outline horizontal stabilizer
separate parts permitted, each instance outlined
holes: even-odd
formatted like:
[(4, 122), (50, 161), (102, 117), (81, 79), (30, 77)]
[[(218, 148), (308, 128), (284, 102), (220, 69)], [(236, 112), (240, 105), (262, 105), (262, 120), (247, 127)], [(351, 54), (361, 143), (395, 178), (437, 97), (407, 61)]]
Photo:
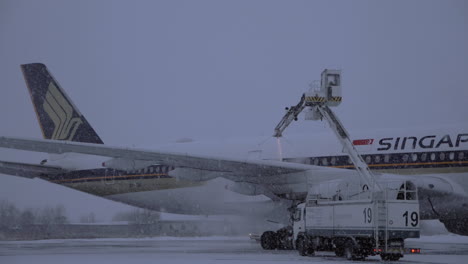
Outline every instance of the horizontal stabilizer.
[(63, 173), (68, 171), (57, 167), (51, 166), (32, 164), (14, 162), (4, 161), (0, 161), (0, 173), (10, 175), (28, 178), (32, 178), (39, 177), (46, 174), (50, 175)]

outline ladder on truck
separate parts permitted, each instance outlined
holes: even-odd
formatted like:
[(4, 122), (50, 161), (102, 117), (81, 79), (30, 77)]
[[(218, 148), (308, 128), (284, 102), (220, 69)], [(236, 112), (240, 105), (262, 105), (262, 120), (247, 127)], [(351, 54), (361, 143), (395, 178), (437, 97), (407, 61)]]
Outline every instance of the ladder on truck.
[[(381, 232), (379, 228), (383, 228), (382, 232), (383, 230), (384, 249), (386, 253), (388, 250), (388, 242), (387, 244), (388, 238), (388, 209), (387, 204), (385, 199), (379, 199), (374, 201), (377, 208), (376, 213), (377, 211), (377, 221), (375, 224), (374, 233), (375, 231), (374, 238), (376, 242), (376, 248), (379, 248), (379, 239), (381, 236), (377, 233)], [(385, 193), (385, 197), (387, 197), (386, 195)]]
[(341, 70), (335, 70), (325, 69), (321, 75), (320, 90), (312, 90), (302, 95), (298, 104), (287, 108), (285, 114), (274, 130), (274, 137), (280, 138), (285, 130), (294, 120), (297, 121), (299, 114), (306, 109), (305, 116), (305, 120), (321, 120), (325, 119), (349, 156), (362, 180), (368, 187), (372, 194), (372, 199), (374, 203), (374, 217), (377, 221), (374, 222), (374, 237), (376, 244), (376, 248), (380, 248), (380, 237), (384, 242), (385, 251), (387, 250), (388, 232), (388, 212), (386, 200), (386, 196), (366, 163), (353, 144), (347, 131), (330, 107), (338, 106), (342, 102), (341, 89)]

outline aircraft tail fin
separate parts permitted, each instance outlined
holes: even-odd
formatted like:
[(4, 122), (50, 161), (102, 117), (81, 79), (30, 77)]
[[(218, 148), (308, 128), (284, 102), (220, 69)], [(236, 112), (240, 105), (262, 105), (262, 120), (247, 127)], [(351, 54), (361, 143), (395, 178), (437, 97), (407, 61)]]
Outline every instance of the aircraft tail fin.
[(80, 142), (103, 144), (102, 140), (80, 112), (50, 73), (45, 65), (41, 63), (21, 64), (21, 68), (30, 94), (41, 130), (45, 139), (64, 140)]

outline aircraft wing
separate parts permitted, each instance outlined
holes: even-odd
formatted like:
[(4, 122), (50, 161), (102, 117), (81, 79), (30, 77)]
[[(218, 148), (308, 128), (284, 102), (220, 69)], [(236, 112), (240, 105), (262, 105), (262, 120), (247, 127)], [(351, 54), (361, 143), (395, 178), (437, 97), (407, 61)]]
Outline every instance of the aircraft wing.
[(54, 174), (58, 174), (63, 173), (68, 171), (61, 168), (53, 166), (41, 165), (23, 163), (4, 161), (0, 161), (0, 173), (28, 178), (33, 178), (38, 177), (44, 174), (48, 174), (49, 175)]
[(186, 168), (209, 172), (218, 172), (243, 176), (244, 178), (253, 178), (278, 175), (301, 172), (309, 170), (319, 170), (328, 169), (335, 170), (330, 168), (321, 168), (316, 166), (276, 161), (248, 160), (214, 157), (181, 153), (148, 150), (142, 149), (109, 146), (101, 144), (86, 143), (65, 141), (34, 139), (28, 139), (8, 137), (0, 137), (0, 147), (30, 151), (60, 154), (69, 152), (126, 159), (131, 160), (152, 161), (156, 164), (160, 164), (170, 166), (177, 168)]

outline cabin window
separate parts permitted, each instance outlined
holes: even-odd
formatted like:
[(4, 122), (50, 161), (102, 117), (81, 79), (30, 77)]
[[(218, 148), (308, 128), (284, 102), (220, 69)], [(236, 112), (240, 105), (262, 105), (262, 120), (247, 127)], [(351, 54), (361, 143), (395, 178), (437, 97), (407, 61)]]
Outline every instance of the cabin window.
[(449, 157), (450, 160), (454, 160), (454, 158), (455, 154), (452, 152), (450, 152)]
[(317, 166), (319, 163), (319, 159), (318, 158), (314, 158), (313, 164)]
[(336, 163), (336, 158), (334, 157), (332, 157), (330, 163), (333, 165), (337, 164)]
[(464, 158), (464, 152), (460, 152), (458, 155), (458, 158), (459, 160), (463, 160)]
[(374, 158), (374, 160), (376, 163), (380, 163), (381, 158), (380, 155), (376, 155)]
[(384, 157), (384, 162), (387, 163), (390, 161), (390, 157), (387, 153)]
[(403, 162), (407, 162), (408, 161), (409, 155), (408, 154), (404, 154), (402, 157)]
[(432, 153), (430, 157), (433, 162), (436, 158), (436, 157), (435, 153)]
[(366, 163), (369, 164), (371, 163), (371, 156), (369, 155), (367, 155), (365, 159)]
[(323, 158), (322, 161), (322, 165), (327, 166), (328, 164), (327, 158)]
[(418, 155), (415, 153), (413, 153), (412, 156), (412, 161), (417, 161), (418, 159)]
[(427, 157), (427, 155), (428, 154), (425, 153), (421, 154), (421, 159), (422, 161), (426, 161)]
[(445, 160), (445, 154), (443, 151), (441, 154), (440, 152), (439, 158), (440, 156), (440, 160), (443, 160), (441, 161)]

